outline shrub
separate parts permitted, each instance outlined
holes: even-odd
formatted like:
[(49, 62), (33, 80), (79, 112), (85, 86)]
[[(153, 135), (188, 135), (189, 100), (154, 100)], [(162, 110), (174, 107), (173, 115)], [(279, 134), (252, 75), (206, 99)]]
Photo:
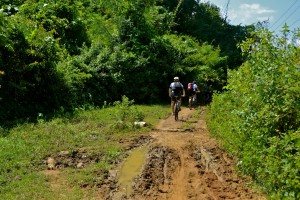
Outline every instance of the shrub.
[[(241, 46), (245, 56), (247, 56), (247, 60), (238, 70), (229, 72), (229, 77), (228, 84), (225, 88), (227, 91), (222, 94), (215, 95), (211, 106), (209, 126), (213, 134), (220, 138), (223, 142), (224, 146), (239, 157), (238, 169), (242, 172), (253, 177), (255, 181), (265, 188), (266, 192), (273, 198), (278, 199), (300, 199), (300, 177), (299, 166), (300, 154), (299, 150), (300, 144), (300, 138), (299, 134), (300, 128), (300, 105), (299, 101), (300, 95), (300, 73), (299, 56), (300, 50), (287, 36), (288, 29), (284, 29), (284, 37), (273, 36), (269, 31), (261, 30), (253, 34), (252, 38), (247, 39)], [(297, 39), (295, 34), (293, 39)]]
[(135, 100), (129, 100), (126, 96), (122, 96), (122, 101), (118, 101), (114, 102), (114, 106), (117, 108), (114, 114), (113, 115), (114, 120), (115, 118), (115, 123), (114, 127), (121, 128), (133, 127), (133, 122), (136, 121), (140, 121), (144, 119), (144, 114), (138, 111), (136, 106), (133, 105), (134, 101)]

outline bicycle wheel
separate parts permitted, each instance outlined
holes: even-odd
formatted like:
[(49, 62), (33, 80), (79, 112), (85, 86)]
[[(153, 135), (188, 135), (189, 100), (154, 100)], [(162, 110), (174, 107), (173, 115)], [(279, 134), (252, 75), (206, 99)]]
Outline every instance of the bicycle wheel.
[(176, 113), (174, 113), (175, 119), (176, 122), (178, 119), (179, 108), (178, 101), (176, 101), (175, 104), (174, 112)]
[(189, 107), (191, 111), (193, 108), (195, 108), (195, 101), (196, 103), (195, 98), (196, 97), (192, 97), (189, 101)]
[(193, 97), (192, 100), (192, 105), (195, 109), (196, 105), (196, 97)]

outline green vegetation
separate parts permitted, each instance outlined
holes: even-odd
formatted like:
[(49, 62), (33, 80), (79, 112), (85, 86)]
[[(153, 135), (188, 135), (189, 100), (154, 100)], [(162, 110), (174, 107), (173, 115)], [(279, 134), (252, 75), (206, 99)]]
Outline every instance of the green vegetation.
[[(115, 106), (110, 106), (100, 109), (96, 108), (85, 112), (80, 111), (72, 117), (68, 118), (57, 118), (48, 122), (39, 117), (37, 124), (29, 123), (17, 126), (6, 133), (7, 137), (0, 137), (0, 144), (1, 148), (0, 155), (0, 175), (0, 183), (1, 187), (0, 194), (1, 198), (9, 200), (10, 199), (82, 199), (83, 196), (96, 191), (96, 186), (103, 183), (104, 178), (107, 177), (108, 171), (113, 168), (126, 153), (125, 149), (134, 139), (149, 131), (159, 120), (165, 117), (169, 114), (169, 106), (151, 105), (153, 106), (140, 106), (132, 105), (133, 101), (129, 101), (125, 96), (123, 100), (115, 103)], [(58, 166), (63, 165), (65, 168), (60, 169), (59, 175), (62, 185), (53, 193), (51, 186), (51, 177), (41, 172), (47, 168), (46, 161), (49, 155), (59, 161)], [(81, 158), (84, 154), (90, 162), (82, 169), (75, 169), (77, 163), (72, 163), (72, 159)], [(148, 126), (143, 128), (133, 127), (132, 118), (146, 121)], [(126, 126), (115, 126), (120, 119), (126, 122)], [(64, 197), (65, 192), (70, 195)], [(128, 144), (121, 142), (126, 140)]]
[(299, 34), (294, 36), (292, 40), (287, 38), (289, 37), (287, 26), (283, 31), (285, 36), (279, 37), (263, 29), (254, 34), (252, 38), (247, 39), (241, 46), (246, 57), (247, 61), (237, 70), (229, 73), (228, 85), (223, 93), (214, 95), (210, 111), (210, 120), (209, 127), (213, 134), (220, 139), (228, 150), (239, 158), (238, 169), (244, 174), (252, 176), (257, 184), (262, 186), (272, 199), (300, 199), (300, 100), (300, 63), (299, 61), (300, 49), (295, 43), (299, 38)]
[[(299, 96), (300, 92), (299, 79), (299, 31), (291, 40), (288, 27), (284, 27), (282, 37), (278, 37), (264, 29), (256, 30), (258, 26), (233, 26), (222, 18), (218, 7), (209, 3), (202, 3), (198, 0), (154, 0), (150, 1), (136, 0), (115, 1), (109, 0), (1, 0), (0, 5), (0, 157), (1, 161), (0, 168), (0, 196), (9, 199), (32, 197), (42, 200), (45, 193), (47, 199), (59, 199), (59, 194), (50, 195), (48, 178), (39, 172), (45, 167), (41, 162), (48, 156), (54, 156), (63, 150), (75, 155), (81, 149), (85, 149), (99, 157), (99, 161), (84, 169), (85, 173), (73, 176), (69, 183), (80, 198), (85, 194), (71, 182), (80, 182), (80, 186), (100, 184), (103, 179), (97, 169), (107, 171), (112, 163), (123, 156), (123, 148), (117, 141), (126, 138), (133, 138), (147, 130), (132, 127), (132, 121), (144, 119), (151, 124), (157, 123), (157, 116), (163, 117), (170, 106), (137, 106), (133, 104), (144, 105), (169, 103), (167, 92), (170, 81), (177, 75), (185, 85), (192, 80), (196, 80), (202, 91), (210, 84), (215, 92), (210, 109), (209, 126), (212, 132), (232, 154), (239, 158), (238, 167), (241, 173), (252, 176), (257, 183), (274, 199), (300, 199), (299, 126)], [(201, 91), (199, 99), (204, 100), (204, 92)], [(77, 173), (68, 169), (65, 173)], [(96, 173), (97, 181), (90, 172)]]
[[(217, 7), (208, 3), (200, 3), (194, 0), (185, 1), (161, 0), (146, 1), (138, 0), (127, 0), (120, 2), (113, 0), (71, 0), (66, 1), (58, 0), (54, 1), (46, 0), (24, 0), (22, 1), (1, 1), (0, 18), (0, 83), (1, 87), (0, 92), (1, 103), (0, 112), (0, 125), (7, 127), (22, 121), (35, 121), (41, 112), (47, 119), (67, 113), (72, 113), (76, 108), (101, 107), (106, 102), (113, 102), (121, 99), (123, 95), (135, 100), (137, 104), (166, 102), (170, 100), (166, 94), (170, 82), (174, 76), (180, 76), (182, 82), (186, 84), (192, 80), (198, 80), (199, 85), (204, 88), (208, 82), (218, 90), (227, 82), (226, 68), (237, 68), (243, 59), (236, 44), (246, 38), (255, 26), (243, 27), (229, 25), (221, 16)], [(226, 45), (222, 42), (226, 35)], [(215, 32), (211, 29), (220, 31)]]

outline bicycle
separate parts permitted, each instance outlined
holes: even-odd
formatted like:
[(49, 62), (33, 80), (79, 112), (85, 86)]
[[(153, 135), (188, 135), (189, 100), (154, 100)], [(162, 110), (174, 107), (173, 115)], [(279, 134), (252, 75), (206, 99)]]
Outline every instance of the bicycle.
[(178, 114), (181, 109), (180, 108), (180, 96), (175, 96), (174, 100), (175, 98), (174, 107), (174, 111), (175, 121), (178, 121)]
[(192, 97), (191, 101), (189, 103), (189, 107), (191, 110), (194, 106), (195, 109), (197, 102), (197, 93), (200, 93), (197, 91)]

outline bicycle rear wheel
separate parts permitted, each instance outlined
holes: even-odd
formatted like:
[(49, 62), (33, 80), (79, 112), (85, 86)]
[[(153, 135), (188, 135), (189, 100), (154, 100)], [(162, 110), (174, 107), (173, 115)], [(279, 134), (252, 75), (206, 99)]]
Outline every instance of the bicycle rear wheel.
[(176, 122), (178, 119), (179, 108), (178, 101), (176, 101), (175, 104), (174, 112), (176, 113), (174, 113), (175, 119)]
[(196, 97), (193, 97), (192, 100), (192, 105), (195, 109), (197, 105), (196, 104), (197, 100)]

